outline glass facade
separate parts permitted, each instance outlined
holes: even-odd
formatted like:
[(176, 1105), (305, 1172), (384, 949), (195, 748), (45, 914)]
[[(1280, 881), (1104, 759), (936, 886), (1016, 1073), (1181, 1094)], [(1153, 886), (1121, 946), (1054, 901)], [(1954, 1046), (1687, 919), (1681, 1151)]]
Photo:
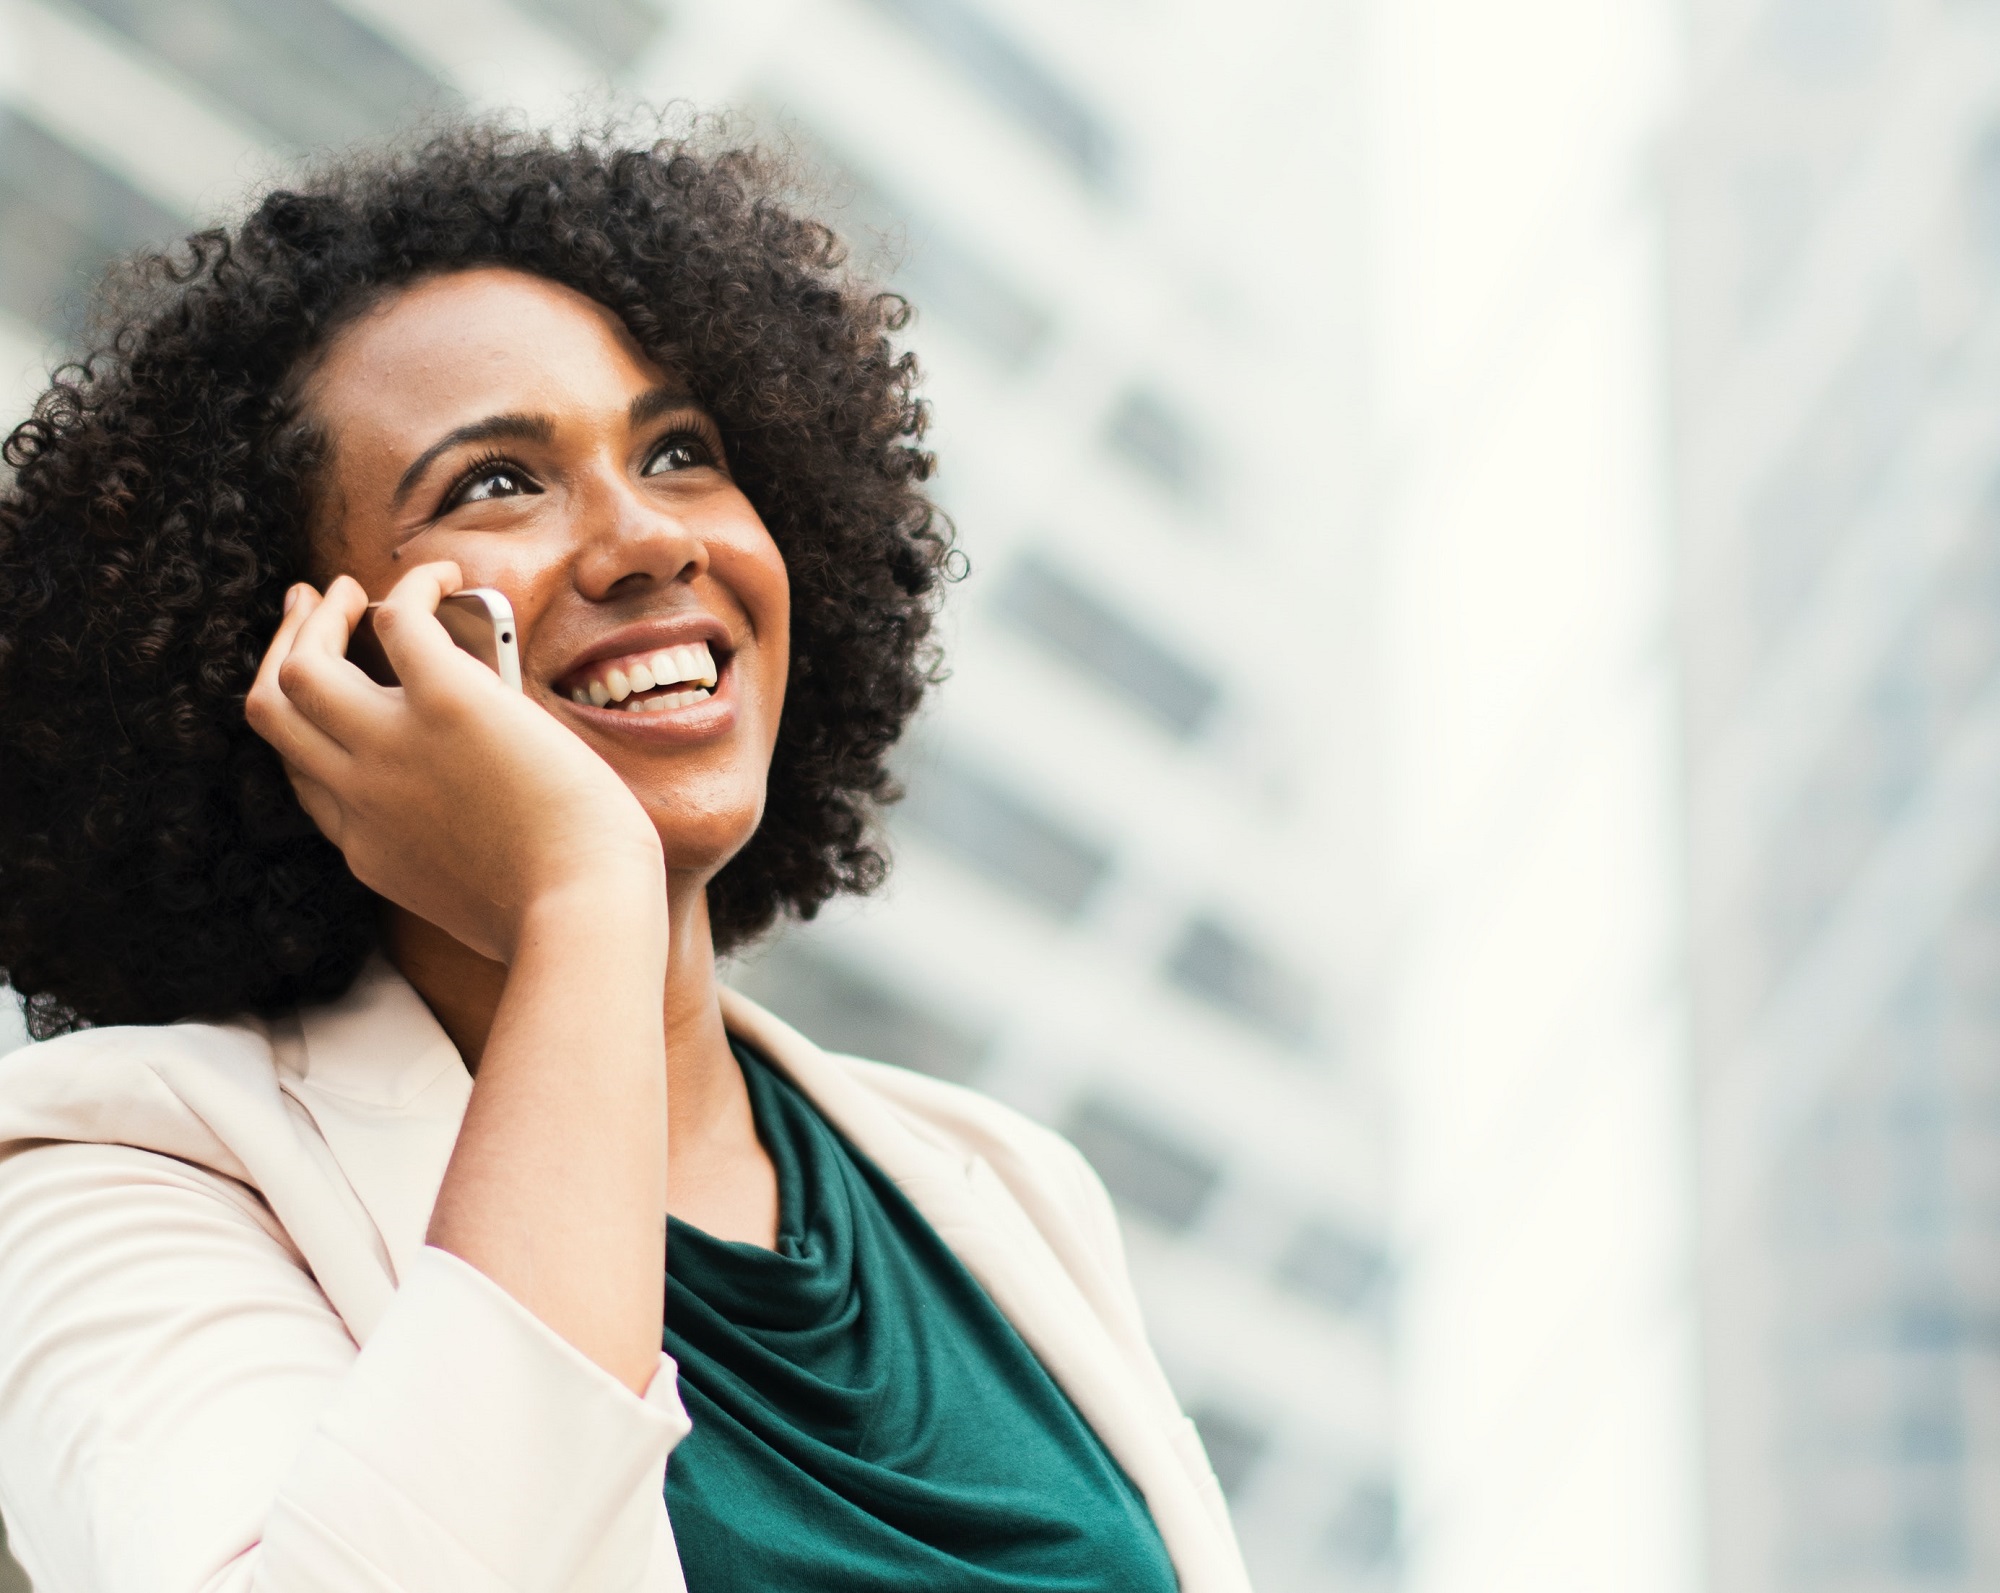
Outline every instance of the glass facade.
[(288, 147), (302, 152), (342, 147), (456, 99), (436, 77), (362, 21), (327, 0), (80, 0), (82, 10), (129, 40), (136, 48), (228, 105)]
[(127, 251), (174, 236), (180, 229), (175, 216), (89, 156), (76, 151), (22, 115), (0, 107), (0, 308), (24, 322), (48, 324), (67, 336), (80, 332), (81, 305), (88, 287), (111, 260)]
[(1994, 118), (2000, 111), (2000, 11), (1972, 3), (1714, 3), (1697, 9), (1698, 96), (1675, 152), (1673, 240), (1694, 908), (1692, 942), (1707, 1209), (1704, 1256), (1711, 1582), (1715, 1591), (1984, 1588), (2000, 1580), (2000, 1358), (2000, 1203), (2000, 781), (2000, 412), (1995, 411)]

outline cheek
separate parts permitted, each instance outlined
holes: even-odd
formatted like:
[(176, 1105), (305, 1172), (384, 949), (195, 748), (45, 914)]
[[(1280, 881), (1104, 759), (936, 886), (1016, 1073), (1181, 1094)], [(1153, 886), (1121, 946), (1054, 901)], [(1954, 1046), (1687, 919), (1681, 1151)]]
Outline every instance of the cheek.
[(507, 595), (518, 621), (523, 670), (539, 679), (559, 661), (566, 641), (574, 638), (559, 625), (545, 633), (544, 618), (560, 610), (570, 582), (562, 559), (525, 539), (510, 541), (501, 537), (415, 538), (390, 573), (391, 585), (409, 568), (431, 560), (448, 559), (458, 564), (467, 587), (493, 587)]
[(767, 629), (761, 647), (767, 694), (773, 721), (782, 709), (789, 677), (790, 654), (789, 608), (781, 602), (777, 613)]
[(774, 543), (763, 533), (752, 546), (744, 548), (725, 575), (743, 605), (757, 639), (758, 686), (769, 710), (767, 715), (773, 734), (789, 676), (790, 634), (790, 595), (788, 571)]
[(783, 639), (788, 619), (790, 598), (788, 569), (780, 550), (759, 521), (753, 519), (729, 551), (727, 577), (738, 591), (762, 640)]
[(518, 606), (563, 583), (564, 576), (559, 557), (526, 538), (461, 533), (445, 535), (419, 535), (404, 547), (396, 572), (433, 560), (448, 559), (458, 564), (468, 586), (492, 586), (508, 592)]

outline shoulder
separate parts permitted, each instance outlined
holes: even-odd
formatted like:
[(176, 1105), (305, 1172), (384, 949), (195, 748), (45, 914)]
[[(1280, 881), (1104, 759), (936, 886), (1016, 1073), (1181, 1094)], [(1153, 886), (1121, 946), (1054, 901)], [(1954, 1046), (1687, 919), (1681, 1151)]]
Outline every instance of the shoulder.
[[(1039, 1227), (1076, 1224), (1097, 1236), (1108, 1221), (1115, 1235), (1108, 1197), (1085, 1159), (1059, 1134), (978, 1091), (905, 1068), (825, 1050), (749, 998), (723, 988), (725, 1025), (776, 1061), (841, 1126), (879, 1160), (897, 1145), (915, 1141), (959, 1166), (983, 1162)], [(870, 1129), (894, 1125), (885, 1138)]]
[(251, 1021), (92, 1029), (21, 1047), (0, 1058), (0, 1156), (40, 1143), (67, 1142), (127, 1145), (209, 1165), (240, 1178), (241, 1164), (224, 1147), (217, 1125), (280, 1110), (272, 1035), (263, 1024)]
[[(414, 990), (385, 962), (375, 958), (340, 999), (267, 1019), (253, 1015), (159, 1026), (87, 1029), (0, 1055), (0, 1154), (28, 1139), (122, 1143), (204, 1162), (202, 1147), (289, 1144), (295, 1137), (293, 1099), (316, 1121), (335, 1112), (384, 1123), (410, 1116), (455, 1118), (470, 1083), (456, 1052)], [(240, 1177), (234, 1164), (219, 1169)]]
[(250, 1066), (268, 1075), (276, 1047), (270, 1027), (259, 1019), (247, 1018), (221, 1022), (185, 1022), (156, 1026), (122, 1026), (83, 1029), (43, 1041), (30, 1042), (0, 1056), (0, 1101), (49, 1094), (54, 1080), (88, 1078), (95, 1084), (176, 1075), (189, 1071), (230, 1075)]
[(135, 1066), (214, 1058), (249, 1049), (268, 1057), (273, 1046), (267, 1026), (255, 1018), (217, 1022), (190, 1021), (156, 1026), (113, 1026), (81, 1029), (46, 1040), (30, 1042), (0, 1055), (0, 1083), (27, 1074), (40, 1066), (73, 1070), (86, 1067)]
[(855, 1083), (904, 1119), (911, 1127), (966, 1156), (984, 1160), (1011, 1186), (1024, 1181), (1094, 1218), (1101, 1204), (1108, 1209), (1100, 1181), (1081, 1153), (1061, 1134), (979, 1091), (906, 1068), (859, 1057), (828, 1053), (828, 1059)]

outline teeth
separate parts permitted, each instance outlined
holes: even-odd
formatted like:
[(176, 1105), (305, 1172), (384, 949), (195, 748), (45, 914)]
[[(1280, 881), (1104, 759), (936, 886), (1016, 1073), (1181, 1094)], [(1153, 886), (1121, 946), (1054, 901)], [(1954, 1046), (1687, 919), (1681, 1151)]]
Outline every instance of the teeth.
[(692, 688), (650, 700), (644, 706), (658, 708), (678, 706), (706, 695), (717, 683), (718, 671), (708, 644), (696, 643), (661, 650), (646, 658), (607, 668), (601, 678), (594, 678), (571, 693), (576, 701), (599, 706), (625, 702), (636, 694), (676, 685)]
[(681, 683), (712, 686), (718, 676), (707, 643), (697, 643), (662, 650), (649, 658), (642, 667), (650, 677), (654, 688)]
[(705, 700), (711, 695), (706, 689), (698, 689), (667, 693), (654, 697), (630, 700), (626, 705), (627, 711), (664, 712)]
[[(652, 696), (628, 695), (618, 706), (621, 711), (634, 714), (666, 711), (708, 700), (713, 695), (709, 689), (698, 687), (693, 689)], [(588, 700), (587, 696), (579, 694), (578, 701)]]

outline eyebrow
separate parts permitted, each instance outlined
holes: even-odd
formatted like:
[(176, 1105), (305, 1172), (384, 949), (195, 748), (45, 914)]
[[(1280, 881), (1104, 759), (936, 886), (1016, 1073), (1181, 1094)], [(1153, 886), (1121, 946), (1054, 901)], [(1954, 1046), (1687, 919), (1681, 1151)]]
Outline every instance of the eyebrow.
[(690, 390), (678, 385), (661, 385), (641, 394), (632, 401), (628, 409), (628, 424), (636, 429), (662, 414), (677, 409), (696, 407), (696, 401)]
[(454, 429), (442, 436), (413, 461), (399, 479), (391, 500), (392, 506), (400, 506), (412, 489), (436, 460), (451, 449), (473, 443), (503, 440), (522, 440), (548, 443), (553, 440), (555, 426), (548, 417), (522, 414), (503, 414), (488, 417)]

